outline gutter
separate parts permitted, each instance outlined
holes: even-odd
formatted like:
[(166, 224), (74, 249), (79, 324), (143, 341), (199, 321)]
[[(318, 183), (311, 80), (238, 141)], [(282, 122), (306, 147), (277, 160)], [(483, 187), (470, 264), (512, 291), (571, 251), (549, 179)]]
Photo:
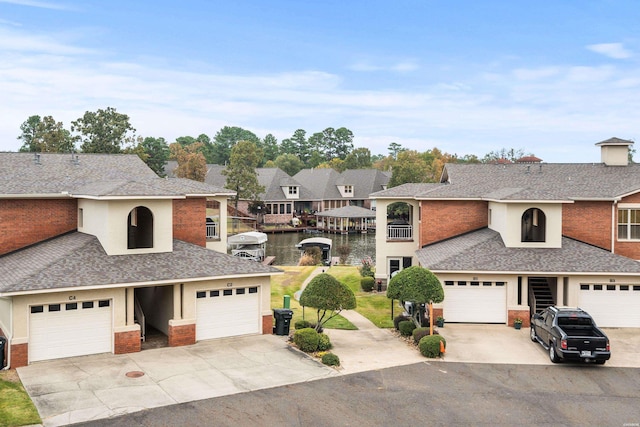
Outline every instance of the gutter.
[(612, 208), (612, 212), (611, 223), (612, 227), (611, 232), (611, 252), (615, 254), (615, 239), (616, 229), (617, 207), (618, 201), (617, 199), (613, 201)]

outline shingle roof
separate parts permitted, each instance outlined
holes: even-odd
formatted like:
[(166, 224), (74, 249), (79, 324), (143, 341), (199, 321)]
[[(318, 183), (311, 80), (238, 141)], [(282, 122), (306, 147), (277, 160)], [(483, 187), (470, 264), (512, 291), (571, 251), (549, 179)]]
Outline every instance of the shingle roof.
[(548, 164), (544, 163), (535, 165), (515, 163), (511, 164), (447, 164), (443, 173), (444, 184), (406, 184), (373, 194), (372, 198), (383, 197), (414, 197), (418, 199), (475, 198), (495, 199), (499, 191), (507, 189), (503, 200), (577, 200), (581, 199), (600, 200), (609, 200), (640, 191), (640, 164), (630, 164), (626, 166), (607, 166), (603, 163), (587, 164)]
[(342, 199), (342, 196), (336, 186), (336, 183), (339, 177), (339, 173), (333, 169), (329, 168), (317, 168), (313, 169), (304, 169), (298, 172), (293, 178), (304, 186), (312, 191), (316, 200), (329, 200)]
[(374, 169), (353, 169), (349, 170), (346, 170), (341, 173), (336, 182), (337, 185), (352, 185), (354, 190), (353, 197), (355, 199), (368, 199), (370, 194), (382, 190), (387, 185), (390, 179), (390, 175), (388, 172), (384, 172)]
[(207, 278), (252, 275), (266, 275), (281, 272), (276, 268), (224, 254), (182, 241), (174, 239), (172, 252), (129, 255), (107, 255), (96, 237), (78, 232), (73, 232), (0, 257), (0, 294), (5, 293), (84, 287), (88, 286), (107, 287), (117, 285), (156, 282), (180, 282)]
[(346, 206), (339, 208), (325, 211), (317, 213), (316, 215), (322, 217), (345, 218), (376, 218), (376, 212), (369, 209), (364, 208), (356, 206)]
[(175, 197), (187, 195), (215, 195), (233, 193), (225, 189), (189, 180), (173, 178), (169, 179), (159, 177), (136, 155), (112, 154), (76, 154), (40, 153), (37, 161), (35, 153), (0, 153), (0, 196), (8, 197), (25, 195), (54, 196), (68, 196), (117, 197), (124, 196)]
[(487, 228), (426, 246), (415, 253), (422, 266), (436, 272), (486, 271), (491, 272), (523, 272), (547, 274), (574, 273), (640, 274), (640, 263), (633, 260), (563, 236), (561, 248), (511, 248), (505, 246), (499, 233)]

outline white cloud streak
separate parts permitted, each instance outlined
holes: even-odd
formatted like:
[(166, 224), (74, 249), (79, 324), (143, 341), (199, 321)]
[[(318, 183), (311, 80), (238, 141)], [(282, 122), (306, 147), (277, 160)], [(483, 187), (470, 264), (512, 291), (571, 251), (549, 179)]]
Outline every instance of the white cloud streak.
[(596, 44), (588, 45), (587, 48), (592, 51), (614, 59), (625, 59), (630, 58), (633, 56), (632, 52), (626, 49), (625, 48), (622, 43), (602, 43), (600, 44)]

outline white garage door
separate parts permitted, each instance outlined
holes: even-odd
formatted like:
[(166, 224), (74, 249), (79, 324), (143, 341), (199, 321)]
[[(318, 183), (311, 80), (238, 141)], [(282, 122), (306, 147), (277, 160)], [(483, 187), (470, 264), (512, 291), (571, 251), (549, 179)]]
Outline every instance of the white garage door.
[(444, 310), (444, 317), (446, 322), (491, 323), (506, 323), (506, 282), (446, 281), (444, 288), (445, 297), (443, 302)]
[(580, 294), (579, 307), (588, 312), (594, 319), (597, 325), (603, 327), (640, 327), (640, 285), (595, 284), (580, 284)]
[(259, 287), (238, 288), (218, 290), (200, 291), (196, 293), (196, 340), (201, 340), (233, 336), (259, 333), (261, 325)]
[(92, 354), (112, 352), (112, 337), (113, 337), (111, 300), (73, 302), (57, 304), (34, 305), (30, 307), (29, 342), (28, 355), (29, 353), (29, 362)]

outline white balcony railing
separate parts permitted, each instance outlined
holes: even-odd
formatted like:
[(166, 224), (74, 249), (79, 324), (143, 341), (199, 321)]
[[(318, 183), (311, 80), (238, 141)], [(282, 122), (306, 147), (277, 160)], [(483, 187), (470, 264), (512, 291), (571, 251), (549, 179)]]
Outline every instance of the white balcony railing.
[(394, 241), (399, 241), (412, 240), (413, 238), (412, 225), (387, 225), (387, 240)]
[(219, 224), (214, 222), (207, 222), (206, 227), (206, 238), (211, 240), (220, 239), (219, 230)]

